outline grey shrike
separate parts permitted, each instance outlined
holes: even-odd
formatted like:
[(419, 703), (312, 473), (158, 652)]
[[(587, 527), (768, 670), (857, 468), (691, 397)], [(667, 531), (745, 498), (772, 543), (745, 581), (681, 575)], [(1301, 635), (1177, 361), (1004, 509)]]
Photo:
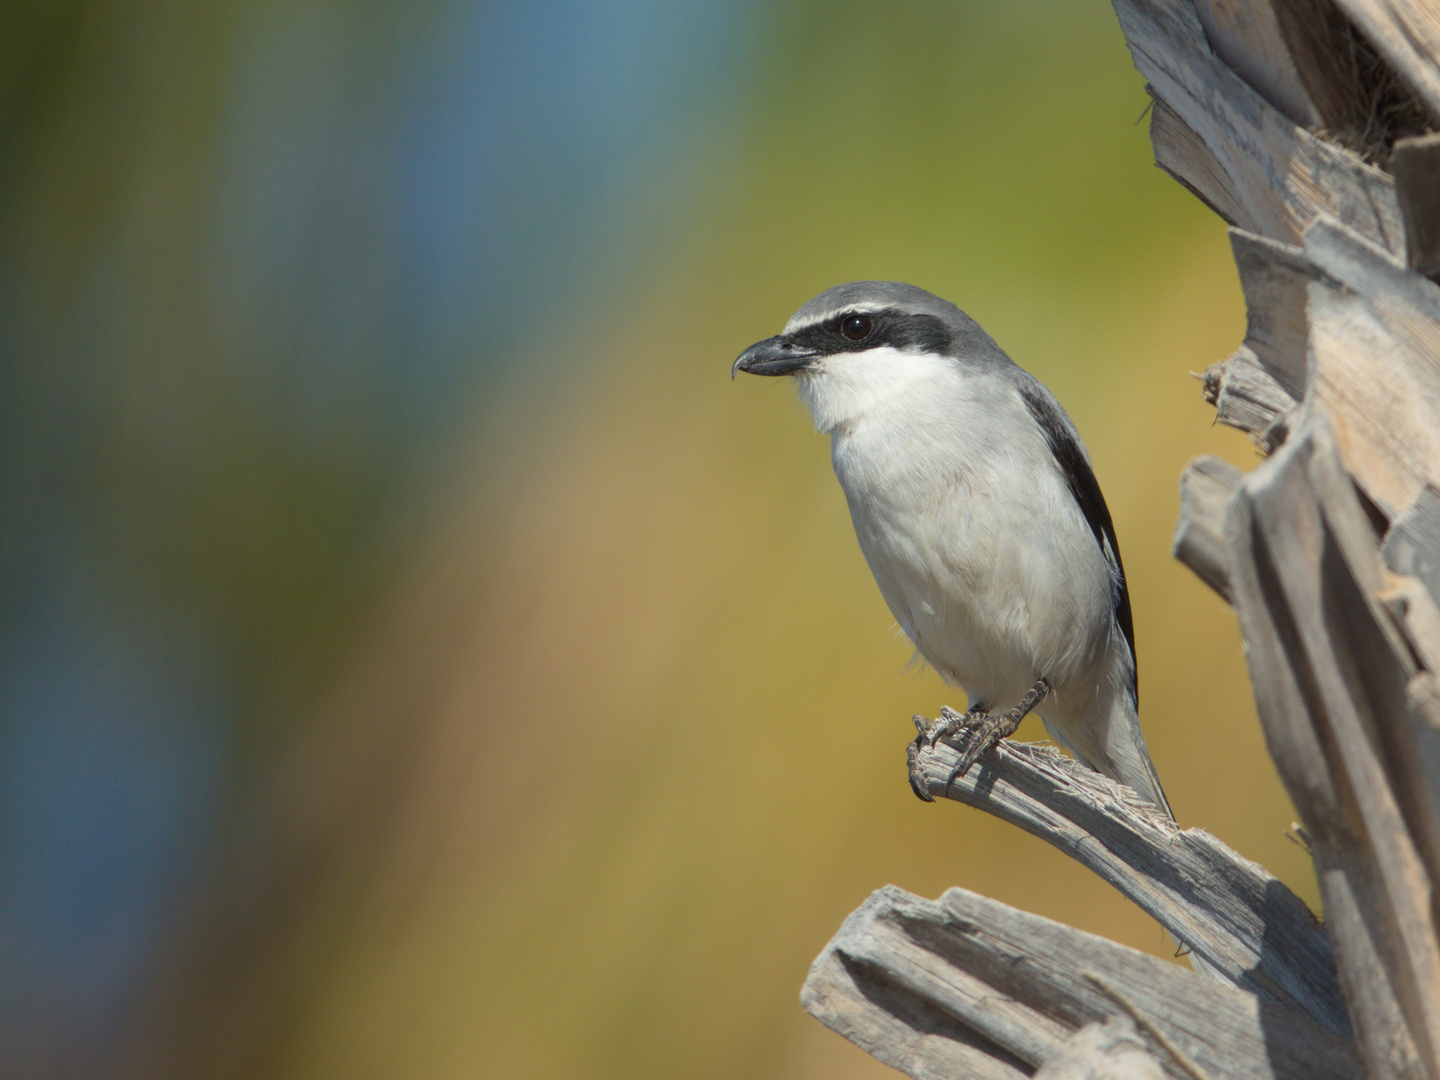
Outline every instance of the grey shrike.
[(916, 763), (941, 739), (972, 732), (952, 781), (1035, 710), (1052, 737), (1084, 763), (1170, 812), (1139, 728), (1132, 608), (1111, 517), (1077, 431), (1055, 398), (1039, 381), (1016, 365), (977, 323), (954, 305), (907, 283), (865, 281), (835, 286), (803, 305), (780, 334), (745, 349), (731, 369), (758, 375), (792, 375), (819, 432), (831, 434), (833, 467), (844, 491), (861, 549), (891, 612), (922, 658), (970, 697), (967, 715), (944, 709), (935, 723), (916, 717), (920, 734), (910, 746), (910, 778), (917, 796), (930, 800)]

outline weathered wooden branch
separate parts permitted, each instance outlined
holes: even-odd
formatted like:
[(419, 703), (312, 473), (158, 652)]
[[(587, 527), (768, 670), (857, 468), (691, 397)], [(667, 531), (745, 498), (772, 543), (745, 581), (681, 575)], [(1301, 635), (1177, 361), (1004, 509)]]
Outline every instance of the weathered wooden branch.
[(1330, 417), (1344, 463), (1371, 501), (1389, 518), (1400, 515), (1428, 482), (1440, 481), (1440, 363), (1440, 288), (1332, 221), (1320, 220), (1304, 235), (1304, 251), (1317, 273), (1308, 288), (1309, 347), (1314, 371), (1308, 391), (1313, 409)]
[(1247, 431), (1268, 459), (1247, 476), (1213, 457), (1194, 461), (1183, 476), (1174, 554), (1235, 607), (1266, 742), (1312, 844), (1327, 917), (1323, 931), (1288, 889), (1205, 833), (1179, 829), (1125, 790), (1046, 748), (1005, 744), (944, 790), (957, 750), (943, 745), (926, 767), (930, 790), (987, 811), (1051, 842), (1116, 886), (1192, 949), (1196, 969), (1228, 986), (954, 889), (936, 903), (884, 889), (849, 920), (813, 969), (804, 1000), (827, 1023), (911, 1075), (1039, 1076), (1333, 1076), (1366, 1074), (1373, 1080), (1440, 1080), (1440, 432), (1440, 143), (1440, 7), (1427, 0), (1113, 0), (1136, 64), (1150, 85), (1155, 161), (1228, 221), (1247, 310), (1247, 334), (1233, 355), (1206, 370), (1203, 386), (1221, 421)]
[(1330, 942), (1305, 904), (1278, 880), (1201, 829), (1182, 830), (1131, 790), (1083, 766), (1048, 745), (1004, 743), (982, 757), (975, 768), (946, 787), (945, 782), (961, 751), (943, 742), (921, 766), (931, 794), (982, 809), (1049, 842), (1108, 881), (1164, 926), (1211, 973), (1262, 997), (1295, 1007), (1336, 1031), (1348, 1033), (1348, 1022), (1336, 975)]
[(919, 1080), (966, 1077), (982, 1080), (1016, 1080), (1054, 1062), (1056, 1075), (1064, 1058), (1078, 1051), (1076, 1031), (1132, 1010), (1160, 1036), (1138, 1035), (1156, 1072), (1188, 1080), (1187, 1063), (1213, 1078), (1359, 1078), (1362, 1070), (1352, 1041), (1318, 1024), (1299, 1011), (1187, 971), (1174, 964), (956, 888), (934, 901), (920, 899), (892, 885), (875, 892), (848, 920), (813, 965), (801, 1001), (813, 1015), (883, 1061)]
[(1255, 361), (1294, 403), (1304, 396), (1307, 373), (1306, 291), (1314, 272), (1299, 250), (1288, 245), (1237, 229), (1231, 229), (1230, 239), (1247, 310), (1247, 326), (1242, 345), (1253, 354)]
[[(1339, 202), (1316, 210), (1295, 240), (1292, 223), (1253, 214), (1247, 227), (1268, 235), (1231, 233), (1248, 312), (1246, 340), (1234, 356), (1210, 372), (1206, 390), (1222, 420), (1249, 431), (1263, 450), (1277, 456), (1241, 484), (1231, 510), (1229, 553), (1216, 555), (1214, 503), (1221, 495), (1196, 463), (1185, 477), (1209, 499), (1185, 499), (1175, 552), (1236, 604), (1269, 745), (1313, 841), (1346, 993), (1371, 1075), (1440, 1076), (1436, 1004), (1440, 989), (1433, 889), (1440, 853), (1440, 736), (1436, 732), (1440, 621), (1433, 594), (1416, 579), (1440, 558), (1440, 534), (1427, 515), (1440, 466), (1440, 292), (1420, 274), (1432, 271), (1431, 247), (1440, 230), (1433, 137), (1397, 141), (1394, 157), (1404, 244), (1372, 218), (1342, 215)], [(1391, 577), (1384, 573), (1376, 529), (1395, 519), (1399, 530), (1386, 546)], [(1225, 173), (1212, 188), (1234, 192), (1238, 177)], [(1147, 68), (1142, 44), (1136, 62)]]
[(1220, 0), (1197, 0), (1196, 10), (1207, 39), (1217, 56), (1268, 102), (1296, 124), (1318, 128), (1326, 123), (1327, 113), (1313, 98), (1308, 80), (1303, 73), (1308, 54), (1297, 54), (1290, 39), (1286, 5), (1278, 5), (1269, 0), (1242, 5)]
[(1316, 422), (1241, 483), (1227, 527), (1231, 540), (1231, 586), (1267, 740), (1313, 844), (1328, 919), (1334, 929), (1346, 993), (1371, 1073), (1426, 1075), (1440, 1036), (1440, 962), (1423, 847), (1413, 838), (1436, 836), (1435, 802), (1402, 795), (1416, 789), (1407, 783), (1392, 787), (1387, 775), (1411, 776), (1418, 762), (1406, 691), (1415, 669), (1392, 621), (1376, 599), (1381, 577), (1377, 538), (1322, 420)]
[(1198, 195), (1230, 223), (1255, 233), (1294, 243), (1317, 216), (1327, 213), (1373, 242), (1397, 252), (1403, 251), (1404, 233), (1393, 178), (1346, 149), (1327, 142), (1296, 124), (1258, 94), (1211, 51), (1197, 13), (1188, 0), (1116, 0), (1115, 7), (1138, 68), (1149, 82), (1157, 103), (1152, 113), (1152, 134), (1158, 163)]
[(1262, 451), (1268, 453), (1285, 440), (1288, 433), (1287, 421), (1297, 402), (1266, 369), (1252, 350), (1243, 344), (1234, 354), (1207, 369), (1203, 377), (1206, 400), (1217, 406), (1217, 418), (1220, 422), (1247, 432)]
[(1172, 545), (1172, 554), (1190, 569), (1226, 601), (1230, 599), (1228, 550), (1224, 532), (1224, 521), (1228, 504), (1243, 475), (1239, 469), (1213, 454), (1192, 461), (1181, 475), (1181, 507)]

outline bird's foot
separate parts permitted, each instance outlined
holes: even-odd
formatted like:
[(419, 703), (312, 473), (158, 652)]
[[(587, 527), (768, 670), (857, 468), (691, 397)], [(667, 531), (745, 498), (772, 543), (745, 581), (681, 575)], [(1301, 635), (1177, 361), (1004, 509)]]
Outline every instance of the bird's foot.
[(969, 729), (983, 723), (988, 716), (988, 709), (982, 704), (976, 703), (964, 715), (947, 706), (942, 706), (939, 717), (932, 721), (921, 715), (917, 714), (912, 718), (917, 730), (917, 736), (907, 747), (907, 762), (910, 785), (917, 797), (924, 801), (931, 802), (933, 798), (928, 791), (922, 767), (924, 757), (932, 754), (938, 740), (951, 737), (963, 730)]
[(1006, 713), (996, 716), (985, 714), (976, 719), (966, 716), (963, 727), (973, 732), (964, 751), (948, 777), (946, 786), (967, 772), (982, 755), (1015, 732), (1021, 722), (1049, 693), (1051, 688), (1047, 680), (1041, 678), (1021, 699), (1017, 705)]
[(917, 726), (928, 745), (933, 747), (940, 739), (951, 738), (962, 731), (971, 729), (982, 723), (989, 713), (989, 707), (978, 701), (962, 714), (948, 706), (942, 706), (936, 720), (921, 725), (922, 717), (916, 717)]

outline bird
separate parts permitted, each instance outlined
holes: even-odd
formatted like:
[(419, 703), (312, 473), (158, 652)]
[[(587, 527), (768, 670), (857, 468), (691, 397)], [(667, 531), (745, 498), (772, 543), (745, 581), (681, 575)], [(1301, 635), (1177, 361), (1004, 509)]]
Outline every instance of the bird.
[(922, 800), (932, 801), (919, 766), (939, 739), (970, 733), (951, 782), (1035, 711), (1051, 737), (1084, 765), (1127, 786), (1174, 819), (1140, 730), (1134, 625), (1129, 590), (1111, 516), (1078, 430), (1051, 391), (1012, 360), (979, 324), (955, 305), (912, 284), (859, 280), (830, 288), (802, 305), (779, 334), (751, 345), (734, 360), (730, 375), (790, 376), (819, 433), (830, 435), (832, 466), (845, 495), (859, 546), (897, 624), (925, 662), (968, 696), (965, 714), (944, 707), (935, 722), (916, 716), (917, 737), (908, 748), (911, 787)]

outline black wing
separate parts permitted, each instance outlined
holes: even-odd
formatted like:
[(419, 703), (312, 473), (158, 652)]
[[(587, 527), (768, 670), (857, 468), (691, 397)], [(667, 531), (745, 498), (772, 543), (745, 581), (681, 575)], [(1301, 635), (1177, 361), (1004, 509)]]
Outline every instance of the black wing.
[[(1132, 653), (1132, 664), (1137, 670), (1132, 609), (1118, 543), (1111, 516), (1096, 478), (1074, 431), (1054, 401), (1037, 386), (1022, 385), (1018, 388), (1022, 399), (1044, 434), (1057, 463), (1101, 550), (1113, 563), (1118, 574), (1118, 587), (1115, 599), (1115, 615)], [(1138, 673), (1132, 690), (1138, 707)]]

